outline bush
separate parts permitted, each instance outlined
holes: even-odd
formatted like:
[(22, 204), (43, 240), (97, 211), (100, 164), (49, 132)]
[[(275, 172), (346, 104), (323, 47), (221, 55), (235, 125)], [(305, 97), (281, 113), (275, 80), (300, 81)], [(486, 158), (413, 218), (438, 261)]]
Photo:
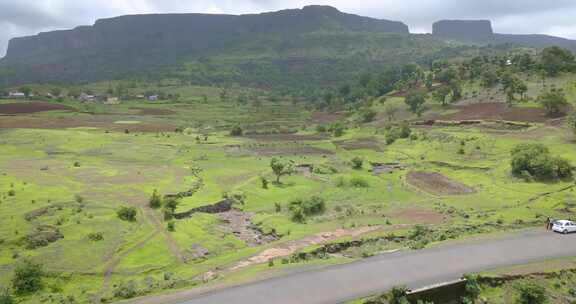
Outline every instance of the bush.
[(529, 176), (539, 180), (553, 180), (573, 177), (572, 176), (572, 167), (568, 160), (550, 155), (549, 149), (545, 146), (541, 144), (519, 144), (511, 151), (512, 157), (511, 165), (513, 175), (520, 177), (525, 177)]
[(165, 220), (169, 220), (173, 219), (175, 213), (178, 205), (179, 203), (178, 201), (174, 199), (171, 199), (167, 201), (164, 206), (164, 216)]
[(157, 190), (154, 190), (149, 202), (149, 206), (154, 209), (157, 209), (161, 207), (162, 203), (162, 199)]
[(235, 126), (231, 129), (230, 134), (232, 136), (242, 136), (243, 134), (243, 130), (240, 126), (236, 125), (238, 126)]
[(33, 262), (29, 260), (21, 260), (16, 266), (12, 280), (12, 287), (16, 293), (21, 295), (26, 294), (33, 293), (40, 290), (42, 287), (42, 278), (43, 272), (42, 265)]
[(408, 288), (404, 286), (400, 287), (395, 287), (389, 292), (388, 297), (388, 303), (391, 304), (409, 304), (409, 302), (407, 298)]
[(136, 221), (137, 211), (135, 207), (131, 207), (123, 206), (117, 211), (117, 215), (121, 220), (125, 221), (134, 222)]
[(358, 170), (362, 169), (364, 160), (360, 157), (355, 157), (351, 160), (350, 164), (351, 163), (352, 168)]
[(547, 293), (545, 288), (534, 283), (525, 283), (521, 284), (515, 285), (515, 289), (519, 292), (519, 303), (524, 304), (541, 304), (546, 302), (547, 298)]
[(128, 299), (136, 297), (138, 294), (136, 283), (132, 281), (128, 281), (130, 282), (124, 282), (120, 283), (116, 289), (114, 291), (114, 296), (118, 298), (124, 299)]
[(97, 242), (103, 240), (103, 233), (101, 232), (92, 232), (94, 233), (89, 233), (88, 236), (87, 236), (90, 241)]
[(0, 288), (0, 304), (13, 304), (15, 303), (8, 289), (6, 288)]
[(350, 186), (354, 188), (369, 188), (370, 186), (368, 182), (364, 179), (359, 177), (354, 177), (350, 179)]
[(322, 197), (314, 196), (306, 200), (296, 200), (290, 203), (289, 209), (292, 213), (292, 220), (296, 222), (305, 223), (306, 217), (320, 214), (324, 213), (326, 208), (325, 201)]
[(171, 221), (167, 223), (167, 230), (171, 232), (174, 232), (175, 230), (175, 222)]

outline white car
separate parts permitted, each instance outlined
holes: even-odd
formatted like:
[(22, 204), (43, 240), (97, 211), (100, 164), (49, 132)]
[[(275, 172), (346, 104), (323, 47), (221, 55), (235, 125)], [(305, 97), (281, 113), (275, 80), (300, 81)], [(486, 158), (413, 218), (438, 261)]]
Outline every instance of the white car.
[(565, 220), (557, 220), (559, 221), (554, 221), (552, 228), (553, 231), (565, 234), (576, 232), (576, 223), (571, 221)]

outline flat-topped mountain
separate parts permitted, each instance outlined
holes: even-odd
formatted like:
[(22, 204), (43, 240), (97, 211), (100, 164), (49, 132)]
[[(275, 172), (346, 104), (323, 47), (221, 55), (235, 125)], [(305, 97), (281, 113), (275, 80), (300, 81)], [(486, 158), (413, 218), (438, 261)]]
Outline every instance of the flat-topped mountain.
[(487, 20), (441, 20), (433, 24), (433, 35), (441, 39), (455, 40), (463, 42), (484, 43), (494, 43), (498, 44), (505, 43), (510, 43), (539, 48), (550, 46), (558, 46), (570, 49), (576, 52), (576, 41), (563, 38), (546, 35), (530, 35), (504, 34), (494, 33), (492, 26), (491, 21)]
[(128, 52), (146, 50), (168, 50), (180, 53), (200, 53), (224, 47), (251, 36), (271, 34), (288, 36), (320, 30), (335, 30), (381, 32), (409, 34), (408, 26), (400, 22), (376, 19), (343, 13), (332, 7), (326, 6), (308, 6), (301, 9), (292, 9), (269, 13), (241, 15), (183, 14), (165, 14), (131, 15), (99, 20), (92, 26), (82, 26), (72, 30), (49, 32), (29, 37), (15, 38), (10, 41), (5, 61), (10, 62), (31, 58), (34, 62), (34, 57), (62, 51), (81, 50), (90, 48), (122, 50)]

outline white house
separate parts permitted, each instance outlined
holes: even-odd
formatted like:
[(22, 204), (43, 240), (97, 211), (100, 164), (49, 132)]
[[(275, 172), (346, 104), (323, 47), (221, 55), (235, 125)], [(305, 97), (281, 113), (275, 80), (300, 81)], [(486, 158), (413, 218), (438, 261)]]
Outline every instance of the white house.
[(20, 92), (9, 92), (9, 96), (7, 97), (12, 98), (24, 98), (27, 96), (24, 93)]

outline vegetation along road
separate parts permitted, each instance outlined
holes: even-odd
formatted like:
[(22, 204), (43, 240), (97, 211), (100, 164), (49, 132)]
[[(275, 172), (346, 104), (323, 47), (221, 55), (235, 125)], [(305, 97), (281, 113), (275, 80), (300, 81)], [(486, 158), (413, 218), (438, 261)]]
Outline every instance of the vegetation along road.
[(314, 304), (327, 303), (339, 303), (385, 291), (395, 286), (404, 285), (415, 288), (457, 279), (464, 274), (500, 267), (576, 255), (576, 236), (531, 231), (495, 239), (446, 245), (418, 251), (399, 252), (377, 256), (351, 264), (329, 267), (319, 270), (304, 272), (247, 285), (222, 290), (197, 297), (180, 303), (185, 304), (238, 303), (243, 304), (274, 303), (278, 304), (289, 303)]

